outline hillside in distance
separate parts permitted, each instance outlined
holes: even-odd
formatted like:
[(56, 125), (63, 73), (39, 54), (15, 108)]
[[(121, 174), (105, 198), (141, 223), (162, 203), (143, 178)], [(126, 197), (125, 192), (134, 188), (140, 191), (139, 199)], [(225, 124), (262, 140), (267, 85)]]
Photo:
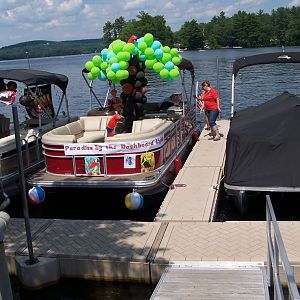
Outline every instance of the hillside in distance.
[(0, 60), (23, 59), (29, 57), (29, 58), (40, 57), (71, 55), (87, 53), (92, 53), (99, 52), (104, 46), (102, 39), (85, 39), (83, 40), (57, 41), (38, 40), (25, 42), (7, 46), (0, 48)]

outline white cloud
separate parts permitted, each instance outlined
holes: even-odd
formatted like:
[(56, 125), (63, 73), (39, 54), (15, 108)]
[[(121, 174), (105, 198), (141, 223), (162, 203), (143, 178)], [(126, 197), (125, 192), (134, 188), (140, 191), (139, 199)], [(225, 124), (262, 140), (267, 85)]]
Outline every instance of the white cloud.
[[(242, 0), (238, 1), (234, 0), (157, 0), (153, 1), (147, 0), (125, 0), (121, 1), (101, 0), (0, 0), (0, 26), (1, 30), (0, 37), (1, 46), (22, 42), (27, 40), (40, 39), (58, 40), (71, 39), (98, 38), (102, 37), (102, 29), (104, 24), (108, 21), (112, 22), (117, 18), (122, 16), (127, 20), (136, 18), (140, 11), (144, 11), (152, 15), (164, 15), (167, 25), (170, 25), (173, 31), (177, 30), (187, 21), (195, 19), (199, 22), (208, 22), (214, 16), (218, 16), (222, 10), (227, 16), (231, 16), (239, 10), (245, 10), (249, 12), (257, 11), (261, 9), (267, 12), (282, 6), (287, 6), (287, 2), (290, 2), (290, 6), (300, 6), (300, 0)], [(6, 33), (5, 38), (1, 36), (3, 31)]]
[(82, 9), (84, 8), (83, 1), (81, 0), (71, 0), (67, 1), (63, 1), (62, 3), (60, 3), (57, 9), (62, 13), (71, 13), (76, 12), (79, 10), (77, 9)]
[(289, 5), (289, 7), (296, 6), (300, 6), (300, 0), (293, 0)]
[(144, 6), (145, 0), (130, 0), (126, 1), (123, 2), (127, 2), (126, 3), (124, 7), (125, 10), (142, 9)]

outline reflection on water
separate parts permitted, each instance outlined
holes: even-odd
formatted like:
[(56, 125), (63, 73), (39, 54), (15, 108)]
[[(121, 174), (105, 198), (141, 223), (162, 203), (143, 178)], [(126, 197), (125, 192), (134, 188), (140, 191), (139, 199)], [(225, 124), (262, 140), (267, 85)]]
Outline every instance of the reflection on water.
[(112, 300), (145, 300), (150, 298), (152, 291), (149, 284), (144, 284), (121, 282), (110, 282), (84, 281), (76, 279), (63, 279), (56, 285), (41, 289), (42, 290), (32, 291), (26, 290), (22, 288), (16, 277), (11, 277), (11, 281), (13, 289), (13, 299), (16, 300), (103, 300), (107, 299)]

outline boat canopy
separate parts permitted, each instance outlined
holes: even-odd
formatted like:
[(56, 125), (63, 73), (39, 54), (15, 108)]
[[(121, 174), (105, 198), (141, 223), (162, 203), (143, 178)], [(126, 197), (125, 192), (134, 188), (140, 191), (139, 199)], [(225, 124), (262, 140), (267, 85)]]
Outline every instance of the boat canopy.
[(267, 53), (255, 55), (252, 56), (242, 57), (236, 60), (233, 65), (233, 73), (234, 77), (236, 77), (240, 69), (249, 66), (261, 64), (282, 63), (300, 63), (300, 52), (278, 52), (274, 53)]
[(297, 131), (300, 126), (300, 97), (284, 91), (284, 93), (258, 106), (248, 108), (236, 113), (232, 119), (230, 128), (227, 139), (226, 151), (225, 174), (224, 182), (226, 185), (242, 187), (252, 187), (252, 190), (267, 190), (268, 187), (282, 188), (282, 192), (300, 187), (300, 174), (299, 170), (300, 160), (300, 140)]
[(0, 79), (12, 80), (22, 82), (28, 86), (34, 85), (47, 84), (56, 84), (65, 94), (68, 83), (68, 77), (64, 75), (39, 70), (25, 69), (10, 69), (8, 70), (0, 70)]

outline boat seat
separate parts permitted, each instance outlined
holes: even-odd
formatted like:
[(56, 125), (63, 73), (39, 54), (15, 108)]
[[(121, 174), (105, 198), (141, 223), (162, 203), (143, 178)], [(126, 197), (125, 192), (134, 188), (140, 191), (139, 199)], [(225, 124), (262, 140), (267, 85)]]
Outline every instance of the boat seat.
[(80, 118), (80, 120), (67, 124), (64, 126), (54, 129), (47, 133), (43, 135), (42, 140), (43, 144), (56, 145), (61, 145), (69, 143), (86, 143), (103, 142), (105, 137), (107, 123), (111, 118), (111, 116), (85, 116)]
[[(105, 137), (105, 142), (135, 141), (149, 139), (158, 137), (160, 135), (169, 128), (170, 128), (175, 124), (171, 121), (167, 120), (157, 119), (163, 121), (164, 122), (160, 122), (151, 128), (147, 129), (149, 128), (145, 125), (145, 131), (141, 131), (136, 133), (135, 132), (118, 134), (114, 136), (110, 137)], [(147, 119), (143, 120), (141, 121), (147, 121), (145, 120)]]
[(132, 133), (148, 132), (154, 130), (160, 126), (161, 126), (167, 122), (167, 120), (158, 118), (154, 118), (156, 119), (146, 119), (135, 121), (133, 123), (132, 129)]

